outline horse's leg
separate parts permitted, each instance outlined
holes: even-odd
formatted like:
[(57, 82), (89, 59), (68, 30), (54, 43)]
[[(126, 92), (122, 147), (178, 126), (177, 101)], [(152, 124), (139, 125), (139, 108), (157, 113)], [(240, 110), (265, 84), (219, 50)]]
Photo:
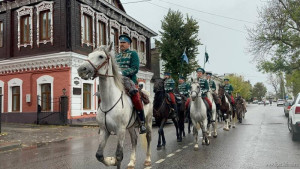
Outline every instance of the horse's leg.
[(208, 124), (207, 127), (207, 131), (208, 137), (211, 137), (211, 124)]
[(235, 125), (237, 117), (237, 115), (235, 111), (233, 111), (233, 120), (232, 118), (233, 123), (232, 127), (235, 128), (236, 126)]
[(98, 149), (96, 153), (96, 157), (99, 162), (101, 162), (107, 166), (110, 166), (112, 162), (111, 160), (113, 159), (106, 157), (108, 158), (104, 158), (104, 154), (103, 153), (107, 140), (109, 136), (109, 133), (105, 130), (101, 130), (99, 134), (99, 145)]
[(228, 125), (229, 121), (228, 123), (229, 119), (229, 114), (226, 114), (224, 124), (224, 126), (223, 130), (228, 131), (229, 131), (229, 125), (228, 127), (229, 123)]
[(117, 169), (120, 169), (122, 160), (123, 160), (123, 146), (125, 138), (126, 128), (122, 129), (120, 129), (117, 135), (118, 137), (118, 143), (116, 153), (116, 163)]
[(207, 119), (205, 120), (204, 121), (202, 127), (203, 137), (205, 141), (205, 144), (208, 145), (210, 144), (210, 140), (209, 142), (207, 127), (208, 121)]
[(178, 128), (179, 130), (178, 126), (178, 122), (176, 118), (172, 118), (172, 120), (175, 126), (176, 130), (177, 143), (178, 142), (182, 141), (180, 139), (179, 132)]
[(161, 146), (162, 134), (165, 121), (165, 119), (163, 119), (159, 121), (160, 123), (159, 122), (160, 126), (158, 130), (159, 137), (158, 138), (158, 143), (157, 148), (158, 150), (161, 149), (162, 145)]
[(138, 136), (137, 135), (134, 127), (130, 127), (132, 128), (128, 128), (130, 129), (128, 130), (131, 138), (132, 148), (131, 156), (130, 157), (130, 161), (128, 165), (128, 168), (134, 168), (134, 167), (136, 163), (136, 152), (137, 140)]
[(197, 123), (195, 122), (193, 122), (193, 128), (194, 142), (195, 146), (194, 144), (194, 151), (198, 151), (199, 150), (198, 139), (198, 132)]
[(152, 137), (151, 139), (152, 129), (152, 118), (150, 118), (149, 117), (148, 122), (146, 126), (147, 130), (146, 135), (147, 143), (147, 147), (146, 158), (144, 164), (144, 166), (151, 166), (151, 141)]

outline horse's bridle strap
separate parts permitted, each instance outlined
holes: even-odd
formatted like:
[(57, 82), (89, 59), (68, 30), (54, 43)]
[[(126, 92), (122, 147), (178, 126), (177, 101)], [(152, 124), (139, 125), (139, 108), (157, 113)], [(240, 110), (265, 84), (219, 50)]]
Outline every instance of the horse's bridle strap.
[(96, 76), (97, 78), (97, 75), (105, 77), (115, 77), (112, 75), (108, 75), (108, 67), (105, 74), (100, 74), (99, 75), (98, 70), (109, 63), (109, 60), (110, 58), (108, 54), (107, 57), (105, 61), (100, 65), (96, 68), (94, 64), (89, 60), (87, 58), (86, 62), (87, 60), (92, 66), (94, 69), (94, 71), (93, 80)]

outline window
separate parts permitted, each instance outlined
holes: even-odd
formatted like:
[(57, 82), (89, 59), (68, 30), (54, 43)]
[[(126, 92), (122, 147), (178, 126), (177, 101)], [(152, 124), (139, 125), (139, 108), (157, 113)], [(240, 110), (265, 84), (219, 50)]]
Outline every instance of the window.
[(145, 53), (145, 44), (142, 40), (140, 43), (140, 52)]
[(107, 44), (106, 41), (106, 23), (102, 22), (103, 21), (98, 21), (99, 29), (98, 27), (99, 31), (97, 32), (99, 32), (98, 36), (99, 40), (100, 43), (98, 44), (102, 45), (106, 45)]
[(42, 111), (50, 111), (51, 109), (51, 84), (47, 83), (49, 84), (42, 84), (41, 87), (41, 103)]
[(113, 36), (112, 41), (115, 47), (115, 51), (118, 52), (119, 40), (119, 33), (118, 29), (114, 28), (112, 28), (112, 34)]
[(16, 86), (12, 87), (12, 111), (15, 112), (19, 112), (20, 110), (20, 88), (19, 86)]
[(25, 44), (30, 43), (30, 24), (31, 24), (29, 20), (30, 20), (30, 16), (28, 15), (24, 16), (22, 16), (21, 19), (21, 44)]
[(40, 28), (40, 40), (50, 40), (51, 36), (50, 26), (51, 24), (51, 17), (50, 10), (46, 10), (48, 11), (42, 11), (40, 15), (40, 26), (39, 24)]
[(81, 5), (81, 41), (82, 47), (84, 43), (85, 44), (88, 46), (96, 47), (95, 46), (94, 40), (95, 38), (94, 33), (95, 35), (94, 28), (94, 18), (95, 13), (93, 9), (90, 7), (86, 5)]
[(36, 5), (37, 11), (37, 45), (39, 48), (40, 43), (47, 44), (45, 43), (51, 42), (52, 46), (53, 44), (53, 3), (55, 2), (44, 1)]
[(4, 30), (3, 26), (3, 22), (0, 22), (0, 47), (3, 47), (3, 34), (4, 36), (3, 32), (3, 28)]
[(33, 14), (33, 7), (25, 6), (24, 6), (17, 10), (18, 26), (18, 48), (20, 51), (20, 47), (26, 47), (30, 45), (32, 49), (33, 45), (33, 20), (32, 22)]
[(83, 109), (86, 110), (90, 110), (91, 108), (91, 84), (83, 84)]
[(89, 16), (85, 14), (84, 15), (84, 28), (83, 35), (84, 43), (92, 43), (92, 20), (91, 16)]
[(132, 45), (133, 49), (137, 51), (137, 38), (132, 38)]

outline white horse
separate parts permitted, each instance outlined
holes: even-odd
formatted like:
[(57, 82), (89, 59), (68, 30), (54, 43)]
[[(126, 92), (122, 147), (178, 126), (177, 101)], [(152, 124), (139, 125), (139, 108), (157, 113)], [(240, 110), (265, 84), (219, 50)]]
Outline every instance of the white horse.
[[(215, 122), (212, 122), (213, 130), (213, 137), (216, 138), (217, 138), (217, 118), (216, 120), (217, 115), (217, 111), (216, 104), (213, 97), (212, 92), (214, 92), (210, 89), (208, 93), (207, 91), (207, 96), (210, 101), (211, 99), (212, 105), (212, 120)], [(212, 128), (210, 124), (208, 126), (208, 137), (211, 137), (211, 130)]]
[[(125, 137), (126, 129), (128, 130), (131, 137), (132, 149), (130, 160), (127, 168), (134, 168), (136, 161), (136, 150), (138, 134), (136, 132), (135, 128), (137, 128), (139, 123), (137, 115), (134, 111), (130, 97), (125, 94), (122, 82), (122, 77), (119, 73), (119, 69), (115, 61), (111, 43), (109, 47), (101, 46), (88, 55), (88, 59), (82, 63), (82, 64), (78, 69), (78, 73), (81, 78), (87, 80), (91, 78), (99, 77), (99, 85), (100, 89), (99, 93), (101, 100), (96, 118), (99, 125), (99, 139), (100, 141), (98, 149), (96, 153), (96, 158), (101, 162), (107, 166), (117, 166), (118, 169), (121, 167), (121, 162), (123, 158), (123, 145)], [(144, 106), (145, 118), (145, 123), (147, 130), (146, 134), (141, 135), (147, 138), (141, 140), (143, 141), (147, 139), (147, 147), (146, 158), (144, 164), (146, 166), (151, 166), (151, 150), (150, 146), (152, 127), (152, 102)], [(111, 134), (117, 134), (118, 142), (116, 153), (116, 157), (104, 157), (104, 149), (108, 139)]]
[(210, 143), (209, 138), (208, 140), (207, 129), (208, 120), (207, 117), (207, 109), (205, 104), (202, 98), (201, 97), (201, 88), (198, 82), (193, 82), (191, 85), (191, 95), (190, 112), (190, 116), (194, 127), (193, 128), (193, 133), (195, 140), (194, 150), (196, 151), (199, 149), (198, 142), (198, 131), (200, 128), (201, 126), (203, 136), (202, 143), (204, 145), (209, 145)]

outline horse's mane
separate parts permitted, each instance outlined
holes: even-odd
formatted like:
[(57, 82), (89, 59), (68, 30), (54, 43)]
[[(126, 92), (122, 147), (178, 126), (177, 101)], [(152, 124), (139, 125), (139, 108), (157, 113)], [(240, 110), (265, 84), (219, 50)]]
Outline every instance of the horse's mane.
[(165, 97), (165, 92), (163, 88), (164, 88), (164, 81), (161, 79), (156, 79), (155, 81), (154, 88), (155, 94), (153, 103), (153, 107), (157, 108), (161, 106), (162, 102)]
[(94, 50), (104, 51), (106, 55), (109, 55), (111, 59), (112, 71), (112, 72), (114, 76), (115, 85), (122, 91), (124, 90), (123, 83), (123, 79), (121, 74), (119, 73), (120, 71), (118, 64), (116, 62), (115, 57), (115, 53), (113, 49), (110, 52), (109, 50), (109, 46), (101, 46)]

